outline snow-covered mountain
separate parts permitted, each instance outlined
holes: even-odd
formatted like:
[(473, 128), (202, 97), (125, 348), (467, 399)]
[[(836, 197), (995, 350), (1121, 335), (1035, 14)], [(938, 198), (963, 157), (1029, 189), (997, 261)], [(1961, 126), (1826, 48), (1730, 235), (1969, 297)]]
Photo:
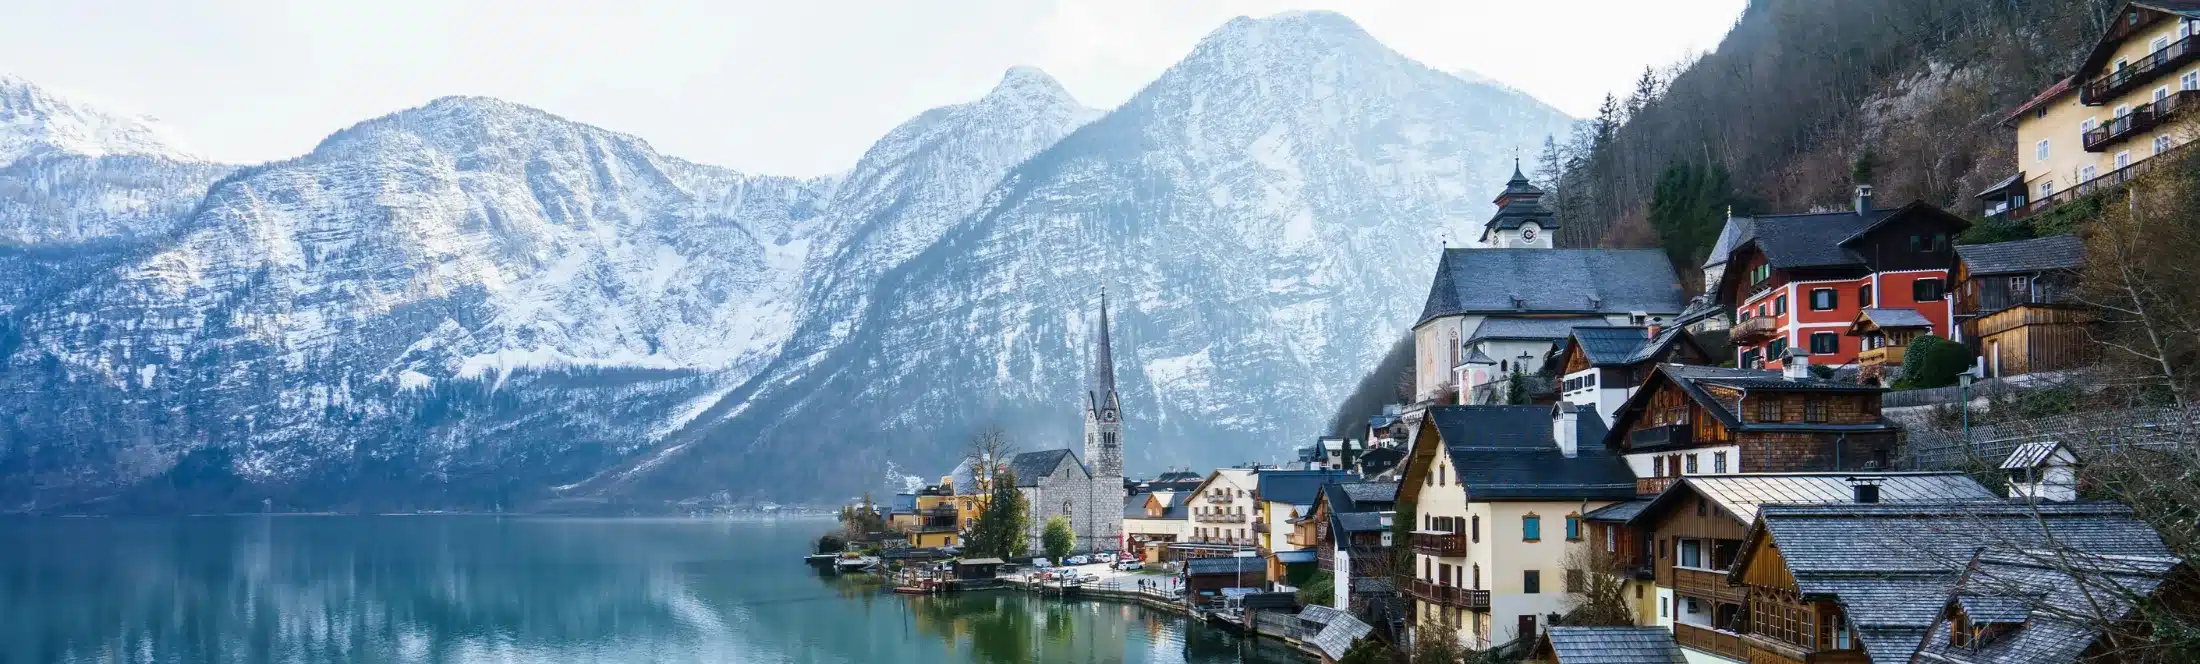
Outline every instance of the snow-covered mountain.
[[(1271, 457), (1313, 433), (1331, 406), (1407, 325), (1434, 264), (1432, 246), (1478, 225), (1513, 156), (1571, 121), (1525, 95), (1429, 69), (1384, 47), (1340, 15), (1316, 12), (1231, 21), (1122, 107), (1104, 114), (1082, 106), (1042, 71), (1016, 67), (976, 101), (926, 111), (885, 135), (844, 175), (810, 180), (746, 174), (663, 156), (641, 140), (490, 98), (446, 98), (340, 131), (300, 158), (229, 171), (116, 137), (99, 148), (24, 148), (16, 166), (53, 159), (148, 159), (153, 176), (80, 180), (142, 184), (0, 200), (24, 253), (122, 246), (0, 304), (0, 510), (256, 506), (411, 508), (682, 501), (745, 496), (818, 497), (872, 485), (891, 467), (944, 473), (941, 453), (981, 424), (1009, 425), (1027, 450), (1071, 444), (1097, 290), (1110, 288), (1133, 471)], [(180, 213), (78, 224), (133, 190), (189, 201)], [(5, 136), (139, 136), (95, 121), (61, 119), (106, 130), (20, 128)]]
[(1127, 103), (1012, 170), (972, 213), (921, 254), (883, 276), (861, 312), (808, 321), (790, 347), (804, 346), (810, 333), (846, 338), (822, 356), (780, 362), (706, 413), (645, 468), (616, 470), (614, 485), (673, 498), (737, 478), (789, 477), (822, 485), (845, 479), (849, 467), (938, 465), (974, 427), (1008, 425), (1026, 450), (1075, 445), (1087, 340), (1101, 287), (1114, 293), (1118, 371), (1129, 415), (1127, 456), (1134, 471), (1275, 457), (1315, 434), (1334, 404), (1410, 323), (1434, 266), (1434, 247), (1486, 219), (1489, 198), (1511, 170), (1510, 156), (1567, 127), (1571, 120), (1541, 104), (1521, 104), (1513, 93), (1430, 69), (1387, 48), (1339, 14), (1315, 12), (1231, 21)]

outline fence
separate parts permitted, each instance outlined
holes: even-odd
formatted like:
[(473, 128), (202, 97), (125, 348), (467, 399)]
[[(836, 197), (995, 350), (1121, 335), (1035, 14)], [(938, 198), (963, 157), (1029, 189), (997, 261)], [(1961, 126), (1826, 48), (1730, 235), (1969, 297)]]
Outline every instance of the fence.
[(2056, 441), (2072, 447), (2082, 458), (2090, 450), (2112, 450), (2127, 445), (2165, 447), (2176, 443), (2184, 432), (2188, 421), (2200, 421), (2200, 415), (2180, 418), (2174, 409), (2132, 409), (2111, 412), (2087, 413), (2034, 419), (2011, 425), (1970, 426), (1968, 433), (1923, 427), (1910, 428), (1904, 449), (1907, 467), (1922, 470), (1962, 469), (1983, 462), (1996, 466), (2016, 448), (2027, 443), (2039, 441)]

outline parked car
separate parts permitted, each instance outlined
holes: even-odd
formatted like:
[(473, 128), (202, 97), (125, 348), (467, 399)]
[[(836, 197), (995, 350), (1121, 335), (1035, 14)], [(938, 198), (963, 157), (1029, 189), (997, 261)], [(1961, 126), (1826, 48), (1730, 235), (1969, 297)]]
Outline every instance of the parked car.
[(1053, 567), (1053, 565), (1049, 559), (1041, 557), (1032, 559), (1032, 567), (1043, 570)]
[(1123, 560), (1113, 564), (1112, 567), (1118, 570), (1138, 570), (1143, 568), (1142, 562), (1134, 560)]
[(1117, 557), (1115, 553), (1102, 552), (1091, 555), (1093, 559), (1099, 562), (1106, 563), (1113, 563), (1117, 561)]
[(1064, 560), (1063, 565), (1085, 565), (1091, 562), (1087, 556), (1083, 555), (1072, 556)]
[(1100, 577), (1095, 574), (1085, 574), (1077, 580), (1082, 583), (1094, 583), (1099, 581)]

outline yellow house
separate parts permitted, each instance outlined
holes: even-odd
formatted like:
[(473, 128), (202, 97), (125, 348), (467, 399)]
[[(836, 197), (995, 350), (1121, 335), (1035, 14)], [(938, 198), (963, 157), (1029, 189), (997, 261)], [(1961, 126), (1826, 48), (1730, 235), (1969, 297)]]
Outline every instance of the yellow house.
[(1438, 625), (1469, 648), (1486, 649), (1535, 640), (1550, 623), (1550, 615), (1566, 612), (1571, 588), (1584, 580), (1568, 570), (1568, 558), (1587, 547), (1587, 526), (1581, 517), (1594, 509), (1636, 497), (1635, 477), (1624, 460), (1601, 445), (1606, 429), (1593, 406), (1562, 404), (1555, 406), (1457, 406), (1428, 408), (1397, 491), (1401, 515), (1411, 506), (1414, 575), (1405, 589), (1411, 600), (1415, 639), (1432, 637), (1422, 626)]
[(916, 494), (914, 510), (906, 515), (899, 513), (893, 515), (893, 525), (907, 533), (909, 545), (913, 547), (929, 547), (960, 546), (962, 526), (962, 497), (955, 495), (949, 483), (925, 488)]
[(2200, 3), (2192, 0), (2133, 0), (2124, 4), (2076, 72), (2014, 110), (2003, 123), (2016, 129), (2018, 172), (1980, 194), (1987, 214), (2021, 218), (2128, 181), (2148, 168), (2148, 159), (2177, 150), (2195, 137), (2193, 108), (2200, 103), (2200, 46), (2193, 38), (2195, 20), (2200, 20)]

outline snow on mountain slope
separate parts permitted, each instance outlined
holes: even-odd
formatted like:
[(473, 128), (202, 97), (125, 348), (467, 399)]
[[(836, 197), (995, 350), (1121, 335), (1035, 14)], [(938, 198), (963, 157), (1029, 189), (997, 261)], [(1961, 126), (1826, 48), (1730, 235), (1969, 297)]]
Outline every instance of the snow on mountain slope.
[(909, 261), (885, 273), (862, 310), (805, 322), (789, 348), (803, 347), (818, 333), (847, 337), (812, 362), (775, 364), (670, 441), (678, 461), (622, 469), (589, 490), (678, 499), (728, 484), (826, 492), (865, 485), (847, 469), (936, 465), (976, 426), (1009, 425), (1024, 450), (1074, 445), (1086, 340), (1099, 287), (1116, 294), (1116, 358), (1128, 414), (1127, 455), (1134, 471), (1272, 458), (1316, 432), (1329, 408), (1411, 321), (1442, 237), (1460, 237), (1489, 214), (1488, 197), (1510, 171), (1512, 156), (1569, 127), (1570, 119), (1545, 105), (1425, 67), (1381, 45), (1342, 15), (1311, 12), (1231, 21), (1126, 104), (1018, 166), (984, 198), (985, 204)]
[(25, 157), (49, 154), (69, 154), (88, 157), (115, 155), (134, 155), (156, 157), (178, 162), (191, 162), (199, 160), (177, 147), (168, 132), (149, 119), (117, 116), (53, 93), (18, 77), (0, 74), (0, 166)]

